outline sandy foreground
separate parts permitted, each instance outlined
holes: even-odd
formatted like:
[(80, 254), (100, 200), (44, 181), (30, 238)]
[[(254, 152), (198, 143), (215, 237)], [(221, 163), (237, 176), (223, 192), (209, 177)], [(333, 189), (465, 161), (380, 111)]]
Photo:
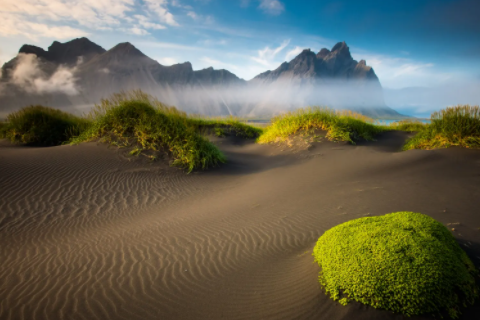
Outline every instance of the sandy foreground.
[[(214, 170), (189, 174), (145, 159), (126, 157), (118, 150), (94, 143), (46, 148), (14, 147), (4, 140), (0, 141), (0, 319), (278, 319), (425, 319), (421, 317), (408, 318), (354, 303), (344, 307), (326, 297), (317, 280), (319, 268), (313, 261), (312, 251), (318, 237), (331, 227), (355, 218), (399, 211), (414, 211), (429, 215), (448, 226), (476, 265), (480, 267), (480, 150), (459, 149), (398, 151), (407, 134), (399, 132), (383, 134), (379, 141), (355, 146), (321, 141), (308, 150), (223, 140), (217, 141), (230, 163)], [(462, 319), (480, 319), (480, 303), (465, 310)]]

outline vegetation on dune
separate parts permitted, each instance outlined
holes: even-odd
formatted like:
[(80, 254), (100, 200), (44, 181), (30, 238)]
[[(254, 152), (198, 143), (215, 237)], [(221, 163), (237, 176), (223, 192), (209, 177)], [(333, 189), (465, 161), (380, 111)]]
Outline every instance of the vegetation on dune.
[(452, 146), (459, 146), (469, 148), (480, 148), (480, 110), (479, 106), (460, 105), (455, 107), (449, 107), (438, 112), (434, 112), (431, 116), (431, 123), (427, 126), (415, 136), (407, 141), (403, 150), (418, 149), (425, 149), (444, 148)]
[(383, 131), (381, 127), (373, 125), (373, 120), (363, 115), (349, 111), (338, 111), (328, 108), (313, 107), (298, 110), (281, 115), (272, 119), (271, 125), (267, 127), (257, 140), (260, 143), (266, 143), (278, 141), (284, 141), (290, 136), (298, 132), (318, 129), (328, 131), (326, 136), (329, 140), (338, 141), (347, 141), (353, 144), (360, 140), (373, 140), (375, 135)]
[(187, 117), (181, 112), (170, 107), (155, 106), (145, 100), (127, 100), (114, 103), (107, 99), (91, 113), (92, 125), (78, 137), (72, 140), (73, 143), (98, 139), (119, 146), (127, 146), (134, 147), (131, 153), (137, 155), (147, 150), (158, 151), (165, 151), (171, 154), (173, 158), (173, 165), (186, 168), (189, 173), (194, 169), (205, 169), (225, 162), (225, 158), (218, 148), (196, 132), (194, 127), (189, 125)]
[(232, 135), (237, 136), (242, 138), (251, 139), (259, 137), (263, 131), (261, 128), (255, 127), (244, 123), (234, 117), (224, 118), (211, 118), (189, 117), (189, 123), (193, 126), (199, 131), (208, 133), (211, 132), (218, 136)]
[(418, 132), (424, 130), (428, 125), (429, 124), (416, 120), (415, 120), (408, 119), (400, 121), (391, 123), (388, 125), (379, 125), (386, 130), (393, 130), (411, 132)]
[(29, 145), (35, 145), (48, 146), (59, 145), (67, 141), (71, 138), (79, 134), (89, 126), (90, 121), (80, 117), (55, 109), (38, 105), (23, 108), (16, 112), (10, 113), (7, 117), (6, 122), (0, 125), (0, 136), (8, 139), (14, 143), (21, 143)]
[(321, 268), (318, 281), (325, 289), (327, 294), (344, 305), (353, 300), (371, 306), (409, 315), (428, 314), (438, 315), (447, 312), (453, 318), (457, 318), (461, 307), (473, 304), (478, 295), (478, 289), (475, 282), (477, 271), (465, 252), (461, 249), (449, 230), (439, 222), (423, 214), (410, 212), (398, 212), (381, 216), (356, 219), (337, 226), (325, 232), (319, 239), (314, 249), (313, 255)]

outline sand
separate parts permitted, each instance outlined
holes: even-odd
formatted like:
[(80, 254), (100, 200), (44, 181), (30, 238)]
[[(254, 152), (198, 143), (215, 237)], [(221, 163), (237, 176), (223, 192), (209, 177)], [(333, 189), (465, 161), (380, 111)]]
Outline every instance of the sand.
[[(143, 159), (125, 157), (121, 151), (94, 143), (46, 148), (16, 147), (3, 140), (0, 147), (0, 319), (308, 319), (404, 319), (403, 316), (353, 303), (345, 307), (329, 299), (322, 290), (317, 280), (319, 268), (313, 261), (312, 250), (319, 236), (331, 227), (352, 219), (400, 211), (414, 211), (429, 215), (448, 226), (476, 265), (480, 264), (480, 150), (459, 149), (398, 151), (408, 134), (398, 132), (385, 133), (378, 141), (353, 146), (342, 143), (320, 142), (305, 150), (220, 139), (216, 141), (230, 161), (220, 168), (188, 175), (177, 169)], [(480, 308), (478, 304), (465, 310), (462, 319), (479, 319)]]

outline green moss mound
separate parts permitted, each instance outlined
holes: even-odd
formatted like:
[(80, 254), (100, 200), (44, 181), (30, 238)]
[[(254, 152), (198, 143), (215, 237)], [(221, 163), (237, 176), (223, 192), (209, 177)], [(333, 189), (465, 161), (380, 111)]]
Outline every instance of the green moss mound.
[(89, 126), (89, 121), (71, 114), (55, 109), (38, 105), (23, 108), (8, 115), (5, 123), (0, 126), (0, 135), (8, 139), (14, 143), (20, 143), (30, 145), (39, 145), (46, 146), (59, 145), (65, 142), (84, 131)]
[(461, 307), (473, 304), (478, 295), (475, 279), (476, 271), (474, 266), (447, 228), (435, 220), (423, 214), (410, 212), (398, 212), (382, 216), (361, 218), (341, 224), (325, 232), (319, 239), (314, 249), (313, 255), (321, 268), (318, 280), (331, 298), (345, 304), (352, 300), (371, 306), (409, 315), (428, 314), (438, 315), (447, 312), (453, 319), (459, 316)]
[(190, 172), (195, 169), (204, 169), (215, 166), (220, 163), (225, 162), (225, 157), (218, 148), (196, 132), (194, 126), (190, 125), (188, 119), (184, 114), (173, 108), (155, 106), (148, 100), (106, 101), (89, 115), (93, 122), (91, 126), (80, 136), (72, 140), (73, 143), (98, 139), (120, 146), (133, 147), (131, 154), (139, 154), (146, 150), (159, 151), (165, 151), (171, 154), (173, 158), (173, 164), (185, 168)]

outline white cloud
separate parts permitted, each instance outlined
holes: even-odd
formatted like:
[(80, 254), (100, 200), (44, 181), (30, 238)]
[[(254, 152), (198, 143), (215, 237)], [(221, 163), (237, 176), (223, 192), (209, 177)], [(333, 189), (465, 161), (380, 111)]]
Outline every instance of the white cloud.
[(134, 15), (134, 16), (136, 19), (138, 24), (142, 27), (146, 29), (165, 29), (166, 27), (160, 24), (150, 22), (150, 19), (147, 17), (143, 15)]
[(178, 26), (178, 24), (175, 20), (174, 16), (167, 10), (167, 1), (165, 0), (144, 0), (144, 1), (146, 5), (149, 10), (154, 12), (160, 20), (162, 22), (172, 26)]
[(202, 22), (206, 24), (210, 24), (214, 23), (215, 20), (214, 20), (213, 16), (209, 15), (208, 16), (200, 15), (194, 12), (195, 11), (190, 11), (187, 13), (187, 17), (188, 16), (193, 19), (193, 20)]
[(139, 35), (147, 35), (150, 33), (144, 29), (137, 27), (133, 27), (129, 29), (128, 32), (132, 34)]
[(265, 66), (270, 68), (274, 66), (278, 66), (279, 62), (275, 60), (276, 55), (284, 49), (289, 44), (290, 40), (285, 40), (279, 47), (271, 49), (271, 48), (267, 46), (263, 49), (258, 51), (258, 56), (256, 57), (252, 57), (251, 59)]
[(0, 11), (0, 19), (3, 23), (0, 23), (0, 35), (5, 36), (12, 36), (23, 35), (32, 40), (35, 41), (40, 37), (45, 37), (59, 39), (59, 40), (85, 36), (89, 34), (88, 32), (68, 26), (57, 26), (34, 22), (24, 18), (20, 15), (14, 14), (8, 14)]
[(278, 15), (282, 13), (285, 9), (284, 4), (277, 0), (260, 0), (260, 3), (259, 8), (263, 10), (265, 13), (273, 15)]
[(61, 66), (49, 77), (40, 69), (39, 61), (36, 55), (32, 54), (26, 54), (20, 53), (18, 56), (18, 61), (16, 66), (12, 73), (12, 82), (26, 91), (30, 93), (44, 93), (61, 92), (70, 95), (74, 95), (78, 93), (75, 83), (75, 79), (74, 75), (76, 68), (68, 68)]
[(192, 19), (197, 20), (199, 18), (197, 14), (195, 12), (191, 11), (190, 10), (187, 14), (187, 16), (191, 17)]
[(184, 5), (178, 0), (172, 0), (171, 2), (171, 6), (185, 9), (190, 10), (193, 8), (189, 5)]
[(201, 61), (205, 63), (209, 66), (213, 67), (215, 69), (229, 69), (229, 71), (232, 70), (239, 70), (240, 68), (236, 65), (228, 63), (227, 63), (217, 60), (207, 57), (203, 57), (202, 56)]
[(453, 75), (447, 72), (441, 72), (436, 69), (432, 63), (416, 61), (410, 58), (390, 56), (368, 53), (355, 53), (354, 51), (353, 55), (357, 60), (365, 59), (368, 65), (372, 67), (384, 87), (393, 88), (399, 88), (417, 86), (436, 86), (452, 79)]
[(286, 57), (285, 55), (285, 60), (288, 61), (292, 60), (294, 58), (304, 50), (301, 47), (297, 46), (295, 48), (287, 52)]
[(0, 17), (1, 22), (0, 29), (0, 35), (7, 36), (23, 35), (33, 40), (43, 37), (62, 39), (88, 35), (99, 30), (125, 30), (130, 33), (141, 34), (149, 34), (145, 31), (138, 31), (142, 29), (165, 29), (164, 25), (157, 23), (157, 21), (173, 26), (178, 25), (174, 17), (168, 10), (166, 0), (144, 0), (145, 6), (138, 6), (140, 0), (15, 0), (1, 0)]
[(170, 66), (178, 63), (178, 62), (175, 58), (169, 57), (165, 57), (157, 59), (158, 62), (163, 65)]

